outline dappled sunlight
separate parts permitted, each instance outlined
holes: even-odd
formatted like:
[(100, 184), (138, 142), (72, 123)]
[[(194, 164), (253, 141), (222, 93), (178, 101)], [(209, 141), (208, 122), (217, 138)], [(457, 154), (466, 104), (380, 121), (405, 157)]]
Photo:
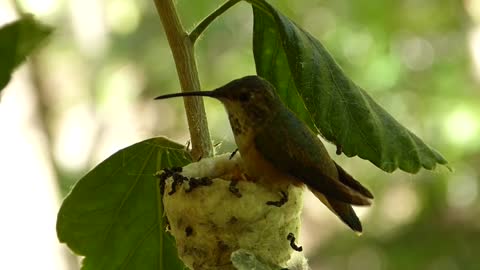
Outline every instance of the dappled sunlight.
[(478, 81), (480, 81), (480, 24), (479, 22), (479, 26), (475, 27), (470, 33), (470, 49), (472, 56), (473, 64), (475, 73), (474, 74)]
[(106, 15), (107, 26), (115, 33), (127, 35), (135, 31), (139, 25), (141, 13), (139, 5), (137, 1), (119, 1), (112, 0), (108, 1), (105, 8), (109, 11)]
[(474, 69), (475, 69), (475, 75), (478, 81), (480, 81), (480, 2), (471, 0), (472, 1), (464, 1), (467, 11), (473, 20), (474, 24), (471, 29), (469, 35), (469, 46), (472, 57)]
[(313, 7), (306, 12), (301, 18), (302, 22), (302, 25), (311, 26), (316, 26), (314, 27), (309, 27), (309, 29), (313, 35), (323, 38), (327, 37), (336, 31), (337, 23), (337, 18), (335, 14), (331, 9), (327, 7), (323, 7), (319, 6), (320, 7)]
[(311, 192), (307, 191), (304, 195), (304, 208), (302, 213), (303, 219), (302, 229), (299, 240), (304, 247), (304, 250), (309, 253), (313, 251), (320, 246), (325, 243), (325, 240), (333, 236), (335, 232), (334, 228), (341, 228), (346, 231), (348, 230), (338, 218), (325, 206)]
[(379, 206), (382, 216), (381, 220), (385, 221), (383, 230), (387, 230), (390, 228), (395, 228), (406, 223), (413, 222), (417, 214), (420, 212), (421, 208), (420, 202), (418, 198), (418, 194), (414, 191), (414, 186), (406, 183), (396, 184), (387, 188), (384, 192), (382, 200)]
[(423, 38), (414, 36), (401, 40), (398, 45), (399, 46), (398, 50), (401, 57), (402, 63), (409, 69), (415, 71), (419, 71), (424, 70), (428, 68), (433, 64), (435, 56), (433, 48), (429, 41)]
[(1, 25), (12, 22), (13, 21), (18, 17), (14, 10), (9, 1), (3, 1), (1, 2), (0, 3), (0, 23)]
[(53, 132), (56, 142), (54, 146), (54, 154), (57, 161), (61, 167), (71, 171), (81, 170), (90, 164), (91, 160), (90, 154), (95, 146), (95, 134), (98, 128), (98, 121), (93, 114), (89, 107), (85, 104), (78, 104), (80, 105), (73, 106), (63, 114), (60, 117), (56, 122), (55, 128)]
[(386, 54), (378, 55), (374, 58), (369, 60), (369, 63), (366, 67), (365, 71), (366, 75), (366, 83), (371, 86), (372, 91), (379, 90), (387, 90), (393, 87), (398, 81), (400, 79), (401, 71), (400, 62), (399, 64), (398, 56), (392, 53), (388, 53)]
[(132, 101), (139, 95), (144, 86), (144, 79), (138, 67), (126, 61), (115, 61), (106, 65), (99, 71), (97, 79), (98, 81), (97, 96), (98, 106), (101, 114), (105, 114), (106, 119), (122, 112), (122, 109), (132, 105)]
[(62, 0), (19, 0), (20, 3), (26, 11), (27, 10), (37, 16), (47, 17), (52, 16), (60, 10), (61, 6), (66, 1)]
[(361, 66), (367, 64), (369, 61), (368, 56), (371, 52), (375, 41), (371, 33), (363, 29), (364, 30), (353, 31), (346, 36), (346, 41), (342, 44), (343, 48), (343, 52), (346, 58), (351, 63), (357, 66)]
[(479, 136), (480, 130), (480, 115), (476, 112), (478, 108), (472, 109), (466, 106), (462, 106), (452, 110), (445, 120), (444, 125), (444, 131), (447, 137), (450, 141), (452, 143), (460, 146), (464, 146), (476, 142)]
[(0, 269), (36, 269), (40, 266), (44, 269), (67, 269), (67, 264), (64, 257), (66, 250), (57, 243), (55, 228), (55, 222), (60, 200), (59, 192), (52, 166), (46, 154), (48, 150), (45, 141), (45, 136), (39, 128), (38, 119), (34, 112), (34, 97), (31, 87), (28, 82), (28, 73), (24, 67), (16, 73), (16, 80), (9, 85), (2, 93), (0, 108), (0, 161), (1, 166), (0, 175), (0, 210), (1, 214), (0, 233), (0, 253), (5, 254), (0, 261)]
[(366, 246), (354, 251), (349, 257), (348, 260), (348, 270), (363, 270), (367, 269), (372, 270), (379, 270), (387, 268), (382, 261), (381, 251), (374, 247)]
[(73, 38), (75, 39), (75, 45), (79, 47), (82, 53), (91, 57), (101, 57), (107, 49), (110, 41), (108, 35), (108, 31), (105, 20), (104, 13), (104, 2), (95, 0), (70, 0), (68, 3), (73, 34)]
[(462, 167), (462, 171), (457, 171), (447, 184), (447, 200), (449, 205), (453, 208), (466, 208), (471, 206), (477, 201), (479, 186), (478, 187), (479, 179), (478, 174), (474, 170), (470, 168)]

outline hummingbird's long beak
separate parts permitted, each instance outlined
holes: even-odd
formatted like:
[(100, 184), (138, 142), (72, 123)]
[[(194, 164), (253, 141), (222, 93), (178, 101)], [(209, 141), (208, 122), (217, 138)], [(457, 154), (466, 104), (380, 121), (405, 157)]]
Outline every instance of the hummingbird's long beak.
[(217, 96), (215, 91), (196, 91), (192, 92), (185, 92), (169, 94), (159, 96), (154, 99), (157, 100), (171, 98), (176, 97), (195, 96), (204, 96), (216, 98)]

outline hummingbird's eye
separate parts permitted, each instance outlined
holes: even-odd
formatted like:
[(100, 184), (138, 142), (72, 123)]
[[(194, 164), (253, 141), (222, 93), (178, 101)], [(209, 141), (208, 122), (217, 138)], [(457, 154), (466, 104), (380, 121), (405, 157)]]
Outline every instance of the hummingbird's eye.
[(250, 96), (251, 96), (249, 92), (242, 92), (241, 94), (240, 92), (239, 99), (242, 102), (248, 102), (250, 98)]

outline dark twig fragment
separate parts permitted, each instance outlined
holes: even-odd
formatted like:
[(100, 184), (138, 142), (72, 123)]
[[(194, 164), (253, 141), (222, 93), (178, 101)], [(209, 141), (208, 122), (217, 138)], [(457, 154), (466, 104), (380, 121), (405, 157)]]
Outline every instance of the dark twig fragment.
[(243, 197), (242, 196), (242, 194), (240, 192), (238, 187), (237, 186), (238, 180), (232, 180), (230, 183), (229, 187), (229, 191), (234, 195), (239, 198)]
[(185, 145), (185, 151), (190, 152), (191, 150), (191, 140), (187, 140), (186, 144)]
[(187, 237), (188, 237), (192, 235), (193, 233), (193, 228), (191, 226), (187, 226), (185, 229), (186, 238)]
[(342, 146), (340, 145), (336, 145), (337, 149), (336, 147), (336, 153), (337, 155), (341, 155), (342, 153)]
[(239, 149), (238, 148), (234, 150), (229, 157), (229, 160), (231, 160), (235, 155), (238, 151)]
[(189, 187), (184, 191), (187, 193), (191, 192), (193, 190), (198, 187), (203, 186), (208, 186), (212, 184), (214, 182), (209, 178), (208, 177), (196, 178), (193, 177), (189, 179)]
[(287, 241), (288, 240), (290, 241), (290, 245), (293, 250), (300, 252), (303, 250), (302, 246), (297, 246), (295, 243), (295, 237), (293, 233), (289, 233), (287, 237)]
[(279, 207), (283, 206), (287, 201), (288, 203), (288, 194), (283, 191), (281, 191), (282, 196), (280, 200), (278, 201), (267, 201), (266, 204), (269, 205)]
[(174, 173), (172, 176), (173, 180), (173, 182), (171, 186), (171, 191), (167, 194), (169, 195), (173, 195), (176, 191), (177, 186), (179, 186), (184, 183), (182, 182), (188, 181), (188, 178), (178, 173)]
[[(160, 194), (164, 194), (165, 184), (166, 179), (175, 175), (179, 175), (180, 171), (181, 173), (183, 169), (182, 167), (174, 167), (170, 168), (166, 168), (162, 170), (164, 171), (160, 173), (156, 173), (155, 175), (159, 180)], [(170, 195), (174, 193), (176, 191), (172, 191), (168, 194)], [(175, 186), (174, 188), (172, 184), (172, 189), (173, 189), (177, 188)]]

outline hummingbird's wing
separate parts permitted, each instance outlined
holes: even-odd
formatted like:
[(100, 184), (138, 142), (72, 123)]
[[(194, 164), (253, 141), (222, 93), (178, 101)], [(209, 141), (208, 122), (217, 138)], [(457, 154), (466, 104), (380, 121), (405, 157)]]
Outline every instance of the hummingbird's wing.
[[(371, 193), (358, 182), (341, 169), (339, 170), (329, 155), (319, 138), (300, 120), (291, 112), (286, 108), (275, 114), (271, 121), (277, 125), (264, 125), (270, 129), (263, 128), (259, 129), (256, 134), (254, 139), (255, 147), (261, 154), (266, 159), (277, 169), (307, 184), (310, 189), (324, 194), (327, 198), (355, 205), (370, 205)], [(341, 175), (348, 176), (340, 179)]]
[(334, 162), (339, 176), (339, 180), (344, 184), (355, 190), (359, 192), (363, 195), (371, 199), (375, 198), (374, 197), (372, 193), (359, 182), (356, 180), (349, 174), (339, 165), (335, 162)]

